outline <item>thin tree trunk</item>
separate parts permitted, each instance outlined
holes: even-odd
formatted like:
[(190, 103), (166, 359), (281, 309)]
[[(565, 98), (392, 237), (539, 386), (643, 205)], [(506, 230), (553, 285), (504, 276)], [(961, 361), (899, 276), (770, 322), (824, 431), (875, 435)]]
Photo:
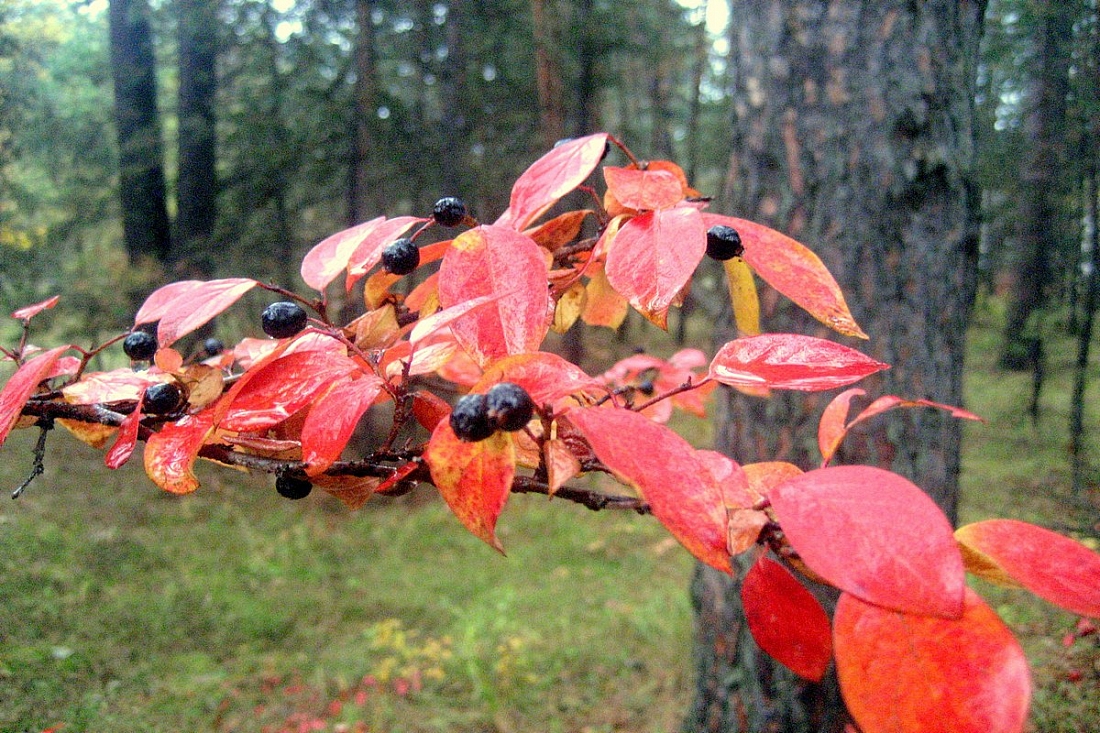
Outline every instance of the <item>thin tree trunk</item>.
[[(971, 175), (972, 89), (984, 3), (936, 0), (920, 3), (887, 0), (834, 2), (734, 0), (732, 9), (736, 24), (730, 62), (735, 70), (733, 165), (727, 209), (782, 229), (817, 251), (838, 280), (858, 321), (872, 340), (851, 344), (894, 367), (861, 385), (872, 395), (894, 394), (961, 405), (965, 329), (976, 283), (978, 194)], [(762, 655), (744, 632), (737, 582), (700, 566), (693, 581), (693, 600), (698, 611), (696, 654), (699, 675), (696, 698), (684, 726), (684, 731), (840, 731), (846, 720), (833, 679), (819, 686), (798, 679)], [(847, 440), (838, 462), (880, 465), (912, 478), (955, 520), (961, 429), (957, 421), (933, 410), (908, 410), (881, 417)], [(783, 459), (809, 469), (820, 460), (814, 453), (817, 419), (831, 394), (760, 399), (725, 390), (718, 398), (718, 446), (740, 462)], [(839, 338), (766, 289), (762, 294), (765, 328)], [(728, 325), (722, 340), (736, 335)]]
[(374, 0), (355, 0), (357, 29), (355, 52), (355, 72), (354, 101), (352, 111), (352, 126), (347, 225), (353, 226), (367, 219), (377, 204), (372, 195), (372, 123), (376, 119), (377, 93), (374, 41), (374, 31), (372, 17)]
[(148, 7), (145, 0), (112, 0), (109, 7), (110, 54), (115, 93), (115, 113), (119, 149), (120, 193), (125, 245), (130, 262), (136, 263), (144, 257), (165, 263), (171, 251), (170, 224), (167, 208), (161, 130), (157, 105), (156, 69)]
[(1071, 31), (1072, 27), (1072, 4), (1059, 0), (1031, 0), (1038, 25), (1038, 47), (1025, 124), (1026, 147), (1022, 166), (1021, 194), (1019, 202), (1018, 250), (1000, 361), (1001, 367), (1011, 369), (1032, 369), (1041, 388), (1042, 354), (1040, 325), (1034, 321), (1047, 300), (1052, 279), (1052, 261), (1059, 251), (1064, 231), (1059, 210), (1066, 156), (1066, 102), (1068, 93)]
[(539, 107), (539, 127), (544, 149), (548, 148), (565, 136), (564, 92), (560, 60), (557, 54), (559, 43), (556, 30), (557, 25), (554, 8), (550, 7), (551, 2), (547, 0), (531, 0), (533, 25), (536, 79)]
[(179, 51), (179, 120), (176, 236), (172, 254), (173, 265), (179, 276), (209, 277), (214, 270), (213, 236), (217, 212), (216, 146), (217, 37), (218, 31), (217, 19), (218, 3), (205, 0), (181, 0), (177, 4)]
[(1078, 332), (1077, 357), (1074, 372), (1074, 384), (1071, 404), (1070, 449), (1072, 468), (1072, 488), (1075, 496), (1082, 495), (1087, 467), (1083, 448), (1084, 436), (1084, 398), (1095, 314), (1100, 298), (1100, 202), (1098, 198), (1096, 159), (1093, 155), (1087, 177), (1088, 205), (1088, 216), (1091, 226), (1091, 267), (1086, 285), (1082, 317)]

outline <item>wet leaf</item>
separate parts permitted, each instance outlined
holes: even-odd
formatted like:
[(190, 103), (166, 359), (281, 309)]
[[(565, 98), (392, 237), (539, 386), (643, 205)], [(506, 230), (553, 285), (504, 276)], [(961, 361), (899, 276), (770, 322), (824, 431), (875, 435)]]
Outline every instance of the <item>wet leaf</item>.
[(622, 226), (607, 248), (605, 271), (610, 285), (628, 300), (631, 305), (657, 326), (667, 328), (667, 310), (678, 298), (705, 253), (706, 233), (700, 213), (687, 205), (646, 213), (632, 218)]
[[(995, 519), (970, 524), (958, 529), (955, 535), (967, 555), (976, 555), (981, 561), (1045, 600), (1078, 615), (1100, 618), (1100, 555), (1074, 540), (1041, 527), (1017, 520)], [(995, 575), (978, 572), (984, 577), (998, 581)]]
[(536, 352), (505, 357), (488, 368), (470, 391), (477, 392), (487, 392), (490, 387), (499, 382), (513, 382), (524, 388), (537, 405), (551, 404), (568, 395), (584, 392), (599, 394), (604, 391), (598, 381), (564, 358), (550, 352)]
[(40, 353), (20, 366), (0, 391), (0, 446), (3, 444), (21, 414), (24, 407), (39, 385), (48, 375), (64, 351), (71, 347), (66, 344)]
[(961, 615), (965, 573), (949, 520), (920, 488), (897, 474), (869, 466), (842, 466), (813, 470), (787, 480), (768, 494), (774, 513), (792, 546), (810, 569), (834, 585), (871, 603), (902, 611), (954, 619)]
[(347, 268), (349, 260), (360, 244), (372, 231), (385, 221), (385, 217), (379, 217), (333, 234), (314, 246), (303, 258), (300, 271), (303, 281), (312, 288), (321, 292), (342, 272)]
[(105, 456), (105, 464), (108, 469), (116, 469), (128, 462), (137, 445), (141, 420), (143, 416), (141, 412), (142, 399), (144, 395), (144, 388), (140, 394), (135, 408), (123, 421), (119, 427), (117, 439)]
[(484, 440), (476, 442), (465, 442), (456, 437), (446, 419), (438, 423), (427, 446), (423, 458), (429, 467), (433, 481), (451, 510), (470, 532), (503, 554), (503, 548), (495, 533), (496, 523), (509, 495), (516, 468), (515, 455), (511, 433), (499, 432)]
[(822, 680), (832, 659), (832, 643), (829, 617), (814, 596), (786, 568), (762, 554), (744, 577), (741, 596), (747, 623), (754, 639), (763, 650), (800, 676), (815, 682)]
[(228, 308), (247, 292), (257, 285), (257, 281), (246, 278), (227, 278), (203, 282), (187, 289), (167, 303), (165, 310), (159, 317), (158, 340), (162, 346), (169, 346), (177, 340), (205, 324)]
[(212, 428), (214, 415), (210, 409), (199, 414), (186, 416), (174, 423), (168, 423), (147, 440), (144, 452), (144, 465), (146, 473), (155, 484), (166, 491), (176, 494), (191, 493), (199, 487), (199, 482), (193, 472), (193, 465), (199, 452)]
[(326, 392), (311, 407), (302, 428), (301, 437), (303, 460), (307, 465), (306, 472), (311, 477), (324, 472), (338, 459), (362, 417), (383, 391), (383, 381), (375, 375), (358, 373), (360, 378), (343, 377), (334, 381)]
[(740, 338), (725, 344), (712, 361), (709, 376), (719, 382), (730, 386), (756, 388), (788, 389), (804, 391), (820, 391), (844, 386), (889, 367), (859, 352), (831, 341), (795, 334), (766, 334), (758, 336)]
[(510, 227), (515, 230), (525, 229), (555, 203), (586, 180), (602, 159), (608, 140), (607, 133), (597, 133), (560, 144), (532, 164), (517, 180), (512, 189), (509, 208), (497, 221), (497, 225)]
[(1024, 729), (1031, 692), (1030, 674), (1024, 653), (1008, 628), (973, 591), (966, 589), (961, 617), (948, 619), (903, 613), (873, 605), (846, 593), (841, 595), (834, 617), (834, 641), (838, 675), (844, 700), (863, 733), (1019, 733)]

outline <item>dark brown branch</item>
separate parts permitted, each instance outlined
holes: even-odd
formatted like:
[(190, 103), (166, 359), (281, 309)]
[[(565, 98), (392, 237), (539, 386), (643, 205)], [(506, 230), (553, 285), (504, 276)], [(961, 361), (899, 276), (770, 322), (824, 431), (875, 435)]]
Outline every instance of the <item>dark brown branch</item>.
[[(133, 409), (133, 403), (117, 403), (118, 412), (103, 405), (77, 405), (60, 402), (33, 400), (24, 405), (23, 414), (50, 420), (60, 418), (119, 427), (127, 413)], [(198, 457), (227, 465), (273, 474), (285, 472), (304, 473), (306, 464), (300, 461), (274, 458), (242, 452), (224, 444), (207, 444), (199, 450)], [(389, 452), (377, 453), (366, 459), (335, 462), (324, 474), (330, 476), (345, 476), (391, 478), (399, 466), (412, 462), (420, 462), (417, 452)], [(647, 503), (635, 497), (609, 494), (579, 487), (562, 486), (551, 496), (580, 504), (594, 511), (606, 509), (628, 510), (649, 515), (650, 509)], [(512, 486), (512, 493), (536, 493), (550, 496), (550, 487), (544, 482), (528, 476), (516, 476)], [(427, 465), (422, 463), (404, 479), (410, 481), (433, 484)], [(155, 432), (143, 425), (138, 438), (144, 441)], [(586, 462), (583, 467), (585, 471), (607, 470), (601, 466)]]

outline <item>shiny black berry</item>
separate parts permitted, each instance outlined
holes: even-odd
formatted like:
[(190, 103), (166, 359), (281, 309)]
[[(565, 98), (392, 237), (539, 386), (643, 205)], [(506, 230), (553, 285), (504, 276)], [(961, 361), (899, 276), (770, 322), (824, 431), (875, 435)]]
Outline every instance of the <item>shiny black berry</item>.
[(157, 350), (157, 340), (155, 336), (143, 330), (130, 332), (123, 341), (123, 349), (126, 354), (131, 360), (140, 361), (152, 359)]
[(262, 313), (261, 323), (264, 333), (274, 338), (287, 338), (295, 335), (304, 329), (307, 323), (307, 315), (303, 308), (296, 303), (288, 301), (281, 301), (269, 305)]
[(716, 260), (723, 261), (742, 256), (744, 249), (739, 233), (731, 227), (724, 225), (717, 225), (707, 230), (707, 239), (706, 254)]
[(382, 266), (387, 272), (397, 275), (405, 275), (411, 273), (420, 265), (420, 252), (416, 245), (409, 238), (400, 238), (385, 247), (381, 255)]
[(312, 483), (306, 479), (286, 474), (277, 475), (275, 487), (278, 494), (288, 499), (297, 500), (307, 497), (312, 491)]
[(495, 432), (495, 428), (489, 418), (486, 396), (481, 394), (468, 394), (459, 399), (450, 415), (450, 426), (452, 430), (459, 439), (468, 442), (477, 442), (488, 438)]
[(142, 403), (142, 412), (146, 414), (158, 415), (165, 414), (175, 411), (182, 404), (182, 393), (180, 387), (175, 382), (159, 382), (147, 388)]
[(445, 197), (438, 200), (434, 205), (432, 215), (436, 223), (448, 227), (454, 227), (459, 225), (465, 220), (467, 213), (466, 207), (462, 200), (455, 197)]
[(203, 351), (206, 356), (211, 357), (220, 355), (225, 349), (224, 343), (219, 339), (211, 337), (206, 339), (203, 343)]
[(522, 429), (533, 417), (535, 405), (528, 393), (516, 383), (502, 382), (493, 386), (486, 394), (486, 403), (490, 422), (499, 429), (507, 431), (514, 431)]
[(637, 391), (645, 396), (652, 396), (655, 390), (655, 386), (653, 380), (644, 380), (637, 385)]

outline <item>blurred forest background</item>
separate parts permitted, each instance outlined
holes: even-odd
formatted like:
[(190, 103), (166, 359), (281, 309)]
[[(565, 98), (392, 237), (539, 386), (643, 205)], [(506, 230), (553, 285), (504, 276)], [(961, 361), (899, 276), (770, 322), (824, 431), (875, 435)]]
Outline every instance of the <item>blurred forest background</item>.
[[(561, 138), (607, 129), (645, 159), (668, 158), (681, 164), (697, 189), (714, 197), (713, 210), (753, 218), (736, 207), (746, 199), (745, 160), (736, 159), (746, 107), (761, 107), (738, 60), (747, 56), (736, 0), (112, 0), (3, 0), (0, 4), (0, 314), (59, 293), (65, 306), (36, 318), (36, 341), (98, 343), (129, 327), (135, 307), (159, 283), (184, 278), (251, 276), (304, 292), (297, 268), (303, 254), (326, 235), (381, 214), (427, 214), (438, 197), (458, 194), (484, 222), (506, 208), (510, 183), (531, 161)], [(1043, 505), (1041, 522), (1096, 535), (1096, 505), (1083, 500), (1099, 481), (1082, 437), (1097, 418), (1086, 402), (1087, 377), (1096, 377), (1092, 321), (1100, 299), (1097, 183), (1100, 135), (1100, 9), (1096, 0), (990, 0), (985, 7), (974, 93), (974, 170), (981, 212), (977, 257), (979, 354), (966, 365), (989, 419), (1019, 414), (1036, 426), (1056, 389), (1069, 406), (1058, 411), (1057, 444), (1031, 457), (1062, 463), (1075, 513)], [(709, 300), (725, 294), (704, 276), (693, 294), (697, 312), (713, 312)], [(1013, 455), (982, 459), (987, 482), (1028, 447), (1009, 438)], [(256, 325), (221, 316), (216, 329), (228, 342)], [(18, 323), (0, 321), (0, 339), (18, 339)], [(781, 152), (761, 177), (787, 174)], [(325, 518), (307, 521), (303, 532), (323, 535)], [(915, 118), (899, 135), (922, 135), (924, 122)], [(657, 610), (647, 617), (655, 627), (666, 621)], [(1023, 436), (1027, 424), (1009, 424)]]

